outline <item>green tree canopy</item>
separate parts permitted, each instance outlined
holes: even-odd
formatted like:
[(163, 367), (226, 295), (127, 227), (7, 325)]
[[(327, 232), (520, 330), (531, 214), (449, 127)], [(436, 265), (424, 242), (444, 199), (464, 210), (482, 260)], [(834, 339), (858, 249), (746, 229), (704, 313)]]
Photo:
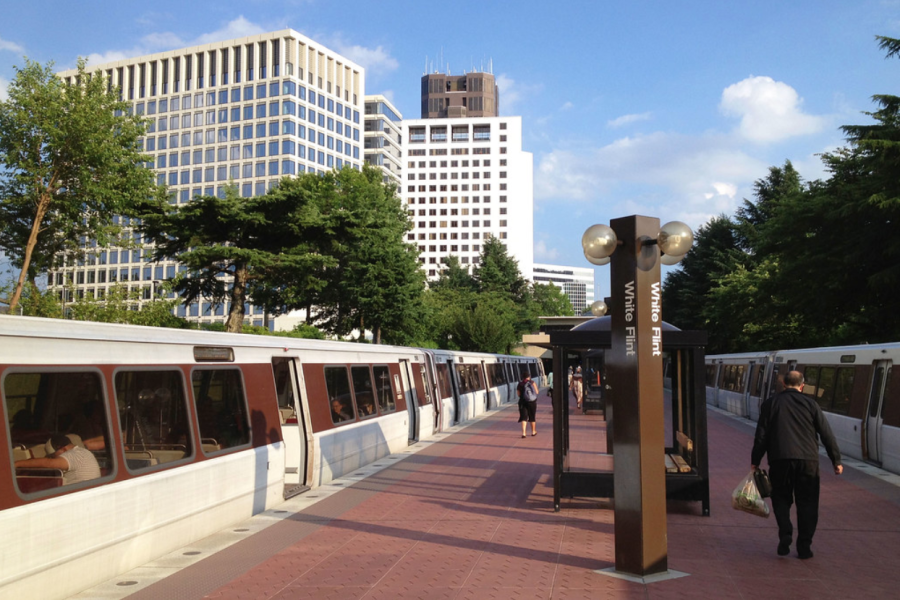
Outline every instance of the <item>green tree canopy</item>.
[(316, 239), (306, 221), (308, 206), (301, 201), (307, 198), (277, 192), (250, 198), (240, 198), (234, 186), (228, 186), (223, 198), (201, 195), (185, 205), (173, 206), (162, 198), (141, 205), (139, 230), (155, 245), (153, 253), (155, 261), (172, 256), (186, 267), (187, 271), (174, 281), (173, 286), (187, 305), (200, 297), (209, 298), (218, 303), (228, 303), (227, 331), (240, 333), (243, 321), (245, 304), (248, 300), (263, 305), (272, 298), (255, 299), (251, 292), (265, 286), (256, 285), (268, 277), (283, 281), (283, 273), (295, 269), (302, 272), (330, 263), (330, 259), (316, 252)]
[(108, 241), (112, 217), (127, 211), (132, 202), (152, 195), (154, 187), (152, 172), (144, 166), (139, 140), (144, 131), (143, 119), (129, 114), (128, 103), (118, 101), (118, 90), (108, 90), (106, 78), (100, 73), (87, 73), (85, 59), (79, 59), (74, 84), (68, 85), (53, 73), (51, 62), (45, 67), (26, 59), (25, 68), (16, 68), (16, 75), (8, 88), (8, 99), (0, 103), (0, 245), (21, 272), (9, 302), (11, 312), (19, 302), (25, 281), (50, 265), (53, 254), (67, 248), (75, 248), (82, 237), (94, 238), (102, 245)]

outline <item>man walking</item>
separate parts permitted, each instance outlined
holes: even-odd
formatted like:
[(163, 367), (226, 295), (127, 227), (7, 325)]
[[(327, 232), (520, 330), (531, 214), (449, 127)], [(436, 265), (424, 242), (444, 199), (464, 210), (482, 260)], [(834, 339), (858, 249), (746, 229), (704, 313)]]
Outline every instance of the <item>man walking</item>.
[(818, 404), (803, 393), (804, 377), (799, 371), (790, 371), (784, 378), (784, 390), (765, 400), (762, 404), (751, 456), (752, 469), (757, 470), (763, 456), (767, 454), (772, 485), (772, 503), (779, 530), (778, 556), (789, 555), (793, 532), (790, 516), (791, 505), (795, 500), (797, 505), (797, 552), (800, 559), (812, 558), (811, 542), (817, 525), (820, 483), (819, 474), (818, 436), (821, 440), (833, 465), (835, 474), (840, 475), (843, 469), (840, 452), (834, 436)]

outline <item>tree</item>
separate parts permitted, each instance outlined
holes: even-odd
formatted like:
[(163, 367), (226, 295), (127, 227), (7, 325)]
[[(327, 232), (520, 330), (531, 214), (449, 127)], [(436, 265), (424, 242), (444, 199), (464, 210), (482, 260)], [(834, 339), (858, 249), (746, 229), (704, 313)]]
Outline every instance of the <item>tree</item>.
[(322, 251), (336, 260), (336, 266), (326, 268), (327, 286), (318, 297), (317, 316), (334, 335), (346, 335), (354, 329), (372, 331), (375, 343), (381, 343), (383, 337), (392, 341), (403, 343), (413, 338), (423, 312), (424, 275), (419, 267), (417, 249), (405, 241), (405, 236), (410, 227), (409, 220), (393, 185), (384, 185), (380, 170), (367, 166), (361, 171), (347, 168), (324, 175), (324, 179), (333, 183), (335, 193), (329, 197), (326, 211), (338, 221), (344, 235), (334, 236)]
[(535, 308), (537, 312), (537, 316), (572, 316), (575, 314), (570, 300), (560, 287), (549, 284), (534, 283), (532, 291)]
[(140, 303), (140, 290), (128, 290), (127, 286), (116, 285), (109, 288), (105, 298), (85, 297), (77, 300), (69, 306), (69, 315), (74, 320), (113, 323), (119, 323), (148, 326), (178, 328), (185, 328), (189, 325), (185, 320), (175, 316), (173, 312), (178, 300), (167, 300), (161, 297), (154, 298), (151, 302)]
[[(201, 196), (184, 205), (172, 206), (162, 197), (142, 204), (139, 211), (140, 223), (138, 228), (155, 246), (153, 252), (154, 261), (172, 256), (187, 267), (187, 271), (174, 280), (173, 288), (187, 305), (199, 298), (209, 298), (218, 303), (228, 302), (227, 332), (241, 332), (245, 304), (248, 300), (265, 305), (272, 297), (255, 299), (252, 292), (266, 287), (258, 284), (270, 277), (275, 281), (284, 281), (286, 271), (304, 272), (330, 261), (316, 252), (315, 236), (304, 227), (308, 204), (303, 202), (307, 197), (275, 192), (252, 198), (240, 198), (234, 186), (227, 186), (224, 198)], [(290, 185), (288, 180), (283, 180), (280, 185)]]
[(16, 75), (8, 89), (8, 99), (0, 103), (0, 163), (4, 172), (0, 178), (0, 246), (21, 271), (9, 302), (11, 312), (18, 306), (26, 279), (33, 281), (39, 269), (48, 268), (53, 254), (65, 247), (71, 247), (83, 237), (90, 237), (103, 244), (108, 241), (112, 216), (126, 212), (132, 201), (150, 196), (154, 187), (152, 172), (143, 166), (146, 159), (140, 152), (139, 138), (145, 132), (142, 118), (129, 114), (128, 103), (117, 100), (117, 90), (107, 90), (107, 81), (101, 73), (88, 74), (84, 58), (78, 60), (78, 72), (72, 85), (67, 85), (52, 72), (52, 62), (45, 67), (26, 59), (25, 68), (16, 68)]
[[(743, 259), (743, 254), (738, 248), (738, 240), (733, 222), (726, 215), (720, 215), (699, 228), (693, 246), (681, 261), (680, 268), (669, 273), (666, 277), (662, 290), (663, 319), (679, 328), (693, 330), (709, 330), (715, 327), (717, 323), (709, 321), (707, 311), (710, 290), (717, 285), (717, 280), (734, 269)], [(715, 337), (715, 331), (709, 331), (711, 339)]]

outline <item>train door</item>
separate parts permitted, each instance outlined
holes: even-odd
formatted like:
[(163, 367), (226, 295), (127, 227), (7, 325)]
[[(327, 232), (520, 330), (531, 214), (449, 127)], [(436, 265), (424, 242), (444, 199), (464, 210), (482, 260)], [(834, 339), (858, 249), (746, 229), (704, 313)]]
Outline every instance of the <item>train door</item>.
[(882, 444), (883, 402), (893, 362), (889, 360), (880, 360), (873, 363), (873, 373), (867, 413), (866, 432), (867, 459), (871, 462), (878, 464), (882, 464)]
[(460, 395), (458, 384), (456, 380), (455, 367), (454, 362), (449, 359), (446, 361), (447, 369), (447, 374), (450, 381), (456, 423), (460, 423), (468, 419), (468, 415), (464, 418), (460, 413), (461, 408)]
[(481, 375), (484, 382), (484, 400), (485, 412), (486, 412), (492, 409), (492, 404), (491, 400), (492, 396), (492, 383), (488, 375), (488, 371), (487, 366), (484, 360), (480, 361), (481, 369)]
[(743, 417), (750, 417), (750, 399), (752, 392), (755, 372), (754, 369), (756, 362), (751, 360), (746, 367), (744, 388), (742, 403)]
[(410, 361), (407, 359), (400, 359), (400, 370), (403, 389), (409, 415), (409, 434), (408, 436), (409, 444), (415, 443), (419, 438), (419, 416), (417, 395), (413, 383), (413, 378)]
[(303, 387), (301, 382), (302, 372), (298, 358), (272, 358), (272, 365), (276, 386), (282, 433), (285, 446), (285, 497), (304, 490), (307, 482), (310, 435), (307, 430), (309, 417), (301, 397), (300, 391)]

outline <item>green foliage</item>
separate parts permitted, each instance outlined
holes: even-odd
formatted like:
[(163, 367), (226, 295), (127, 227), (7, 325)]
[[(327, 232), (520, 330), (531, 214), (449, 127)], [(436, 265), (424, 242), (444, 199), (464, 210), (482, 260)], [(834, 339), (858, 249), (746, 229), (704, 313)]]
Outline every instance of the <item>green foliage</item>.
[(551, 284), (546, 284), (534, 283), (532, 291), (535, 307), (538, 316), (574, 316), (575, 313), (568, 297), (560, 288)]
[(68, 316), (74, 320), (176, 328), (189, 328), (188, 322), (174, 315), (173, 311), (178, 304), (178, 300), (167, 300), (160, 297), (141, 303), (141, 293), (138, 289), (129, 291), (127, 287), (122, 285), (111, 286), (104, 298), (83, 297), (67, 305)]
[(323, 211), (332, 216), (335, 228), (343, 233), (327, 238), (323, 252), (334, 259), (337, 264), (326, 269), (323, 278), (326, 284), (317, 295), (317, 319), (326, 330), (337, 336), (346, 336), (353, 330), (372, 330), (375, 344), (383, 340), (395, 343), (406, 343), (415, 338), (423, 313), (424, 275), (419, 266), (416, 248), (405, 241), (405, 236), (410, 227), (409, 220), (393, 185), (384, 185), (380, 171), (367, 166), (362, 172), (347, 168), (326, 174), (323, 179), (332, 183), (333, 193), (323, 199)]
[(108, 91), (105, 77), (101, 73), (89, 74), (84, 59), (79, 59), (75, 83), (68, 85), (54, 74), (51, 63), (45, 67), (26, 59), (25, 68), (16, 68), (16, 75), (8, 88), (8, 99), (0, 103), (0, 245), (21, 272), (9, 303), (14, 312), (27, 279), (33, 282), (37, 273), (49, 268), (53, 255), (66, 249), (77, 251), (79, 238), (86, 235), (104, 244), (114, 232), (110, 222), (113, 216), (125, 212), (133, 200), (149, 196), (154, 189), (153, 174), (142, 165), (146, 159), (140, 152), (139, 137), (145, 132), (142, 118), (128, 114), (127, 103), (118, 101), (117, 90)]
[[(721, 352), (891, 341), (900, 338), (900, 313), (896, 309), (896, 290), (900, 288), (900, 236), (896, 235), (900, 214), (900, 96), (875, 95), (877, 110), (866, 114), (874, 121), (870, 124), (842, 126), (849, 145), (821, 156), (829, 174), (827, 180), (804, 183), (789, 161), (781, 168), (771, 167), (768, 176), (756, 183), (754, 201), (746, 201), (732, 222), (724, 216), (702, 228), (694, 248), (685, 257), (681, 269), (667, 276), (663, 297), (666, 320), (683, 328), (708, 329), (710, 336), (710, 352)], [(900, 56), (900, 40), (878, 36), (880, 46), (888, 57)]]
[[(20, 314), (26, 316), (32, 316), (50, 318), (61, 318), (63, 309), (62, 305), (55, 292), (47, 290), (41, 290), (34, 281), (30, 280), (25, 283), (21, 299), (15, 312), (10, 314)], [(0, 296), (5, 297), (10, 297), (14, 289), (14, 283), (11, 282), (5, 285), (0, 285)]]

